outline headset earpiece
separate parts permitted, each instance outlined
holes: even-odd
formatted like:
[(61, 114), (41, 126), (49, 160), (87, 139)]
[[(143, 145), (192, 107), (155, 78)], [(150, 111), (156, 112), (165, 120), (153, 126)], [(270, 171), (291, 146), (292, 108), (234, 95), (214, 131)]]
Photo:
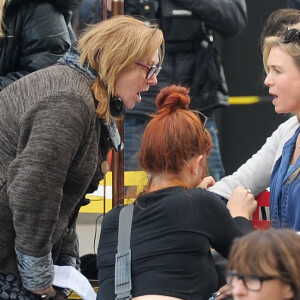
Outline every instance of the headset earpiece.
[(112, 96), (110, 99), (110, 111), (112, 116), (114, 117), (118, 117), (125, 113), (125, 107), (123, 102), (121, 98), (120, 97)]

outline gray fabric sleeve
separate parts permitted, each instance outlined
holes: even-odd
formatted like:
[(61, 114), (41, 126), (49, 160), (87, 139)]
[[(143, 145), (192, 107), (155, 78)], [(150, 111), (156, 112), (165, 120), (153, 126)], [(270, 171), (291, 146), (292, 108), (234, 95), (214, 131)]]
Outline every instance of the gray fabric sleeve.
[(79, 260), (79, 238), (77, 233), (74, 227), (70, 228), (69, 227), (66, 237), (64, 237), (57, 262), (55, 264), (59, 265), (60, 266), (72, 266), (77, 269), (80, 267), (78, 262)]
[(18, 267), (21, 277), (23, 286), (30, 291), (37, 290), (41, 290), (50, 287), (52, 284), (54, 276), (54, 269), (51, 256), (51, 253), (49, 253), (45, 256), (41, 257), (35, 257), (27, 255), (23, 253), (16, 249), (15, 249), (17, 257)]

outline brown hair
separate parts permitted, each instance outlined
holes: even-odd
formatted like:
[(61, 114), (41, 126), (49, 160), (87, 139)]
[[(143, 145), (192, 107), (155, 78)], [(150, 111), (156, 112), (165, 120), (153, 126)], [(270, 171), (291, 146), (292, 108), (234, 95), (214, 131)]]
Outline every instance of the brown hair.
[(80, 61), (83, 65), (84, 61), (90, 66), (97, 71), (99, 75), (96, 80), (92, 88), (95, 97), (98, 101), (97, 114), (108, 122), (110, 117), (109, 104), (110, 97), (114, 95), (115, 81), (118, 76), (124, 69), (133, 65), (136, 61), (145, 60), (150, 61), (157, 49), (159, 50), (159, 55), (160, 65), (162, 64), (164, 51), (164, 41), (162, 31), (155, 25), (134, 18), (134, 17), (121, 15), (114, 17), (89, 27), (80, 38), (78, 44), (78, 48), (81, 52)]
[(182, 169), (183, 165), (195, 156), (200, 155), (208, 156), (211, 148), (212, 142), (207, 130), (203, 130), (203, 125), (198, 115), (194, 111), (187, 109), (190, 102), (189, 91), (186, 87), (172, 85), (161, 90), (156, 99), (157, 112), (152, 118), (145, 130), (142, 141), (140, 157), (140, 163), (142, 168), (151, 175), (167, 172), (177, 175)]
[(229, 269), (233, 270), (237, 273), (241, 275), (273, 276), (278, 277), (280, 281), (291, 286), (294, 292), (294, 299), (299, 299), (300, 293), (300, 236), (290, 229), (271, 229), (269, 230), (257, 230), (238, 239), (233, 244), (229, 257)]
[(289, 26), (297, 23), (300, 22), (300, 10), (296, 9), (282, 8), (283, 9), (278, 9), (271, 13), (264, 23), (263, 29), (260, 35), (259, 43), (260, 47), (260, 51), (262, 52), (262, 50), (265, 38), (271, 36), (279, 35), (283, 33), (288, 27)]

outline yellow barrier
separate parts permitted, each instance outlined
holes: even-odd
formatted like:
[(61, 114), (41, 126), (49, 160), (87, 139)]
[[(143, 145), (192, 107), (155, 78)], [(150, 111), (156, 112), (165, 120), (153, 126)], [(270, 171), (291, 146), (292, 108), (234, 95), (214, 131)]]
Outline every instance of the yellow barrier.
[(260, 98), (257, 96), (232, 96), (234, 97), (229, 97), (229, 104), (232, 105), (243, 105), (252, 104), (256, 103), (260, 101)]
[[(80, 213), (101, 213), (105, 212), (106, 213), (112, 209), (112, 172), (108, 172), (104, 180), (100, 181), (98, 190), (91, 194), (87, 194), (84, 198), (91, 200), (91, 203), (85, 206), (81, 207)], [(143, 191), (144, 187), (148, 184), (148, 180), (146, 172), (142, 171), (126, 171), (124, 174), (124, 186), (126, 195), (124, 201), (125, 204), (129, 204), (133, 202), (138, 194)], [(104, 191), (105, 193), (105, 200), (104, 202)]]
[[(98, 281), (96, 280), (89, 280), (92, 286), (96, 293), (98, 292)], [(72, 292), (70, 296), (67, 298), (70, 299), (74, 300), (78, 299), (82, 300), (82, 299), (79, 295), (74, 292)]]

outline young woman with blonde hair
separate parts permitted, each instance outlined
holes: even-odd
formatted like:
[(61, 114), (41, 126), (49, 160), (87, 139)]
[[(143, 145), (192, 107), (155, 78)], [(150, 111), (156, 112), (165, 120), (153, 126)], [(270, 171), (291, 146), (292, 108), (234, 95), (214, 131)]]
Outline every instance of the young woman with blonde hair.
[[(300, 23), (289, 26), (287, 24), (283, 29), (274, 36), (266, 37), (264, 41), (263, 54), (264, 65), (266, 73), (265, 84), (269, 89), (269, 93), (273, 98), (272, 102), (277, 113), (292, 114), (291, 118), (279, 126), (277, 130), (267, 140), (263, 147), (233, 174), (224, 178), (209, 189), (227, 199), (230, 195), (232, 190), (239, 185), (243, 185), (250, 189), (255, 196), (270, 186), (270, 215), (272, 227), (279, 228), (291, 228), (300, 232), (300, 205), (299, 201), (300, 189), (300, 93)], [(295, 16), (295, 11), (291, 9), (291, 14)], [(277, 25), (274, 22), (272, 26)]]

